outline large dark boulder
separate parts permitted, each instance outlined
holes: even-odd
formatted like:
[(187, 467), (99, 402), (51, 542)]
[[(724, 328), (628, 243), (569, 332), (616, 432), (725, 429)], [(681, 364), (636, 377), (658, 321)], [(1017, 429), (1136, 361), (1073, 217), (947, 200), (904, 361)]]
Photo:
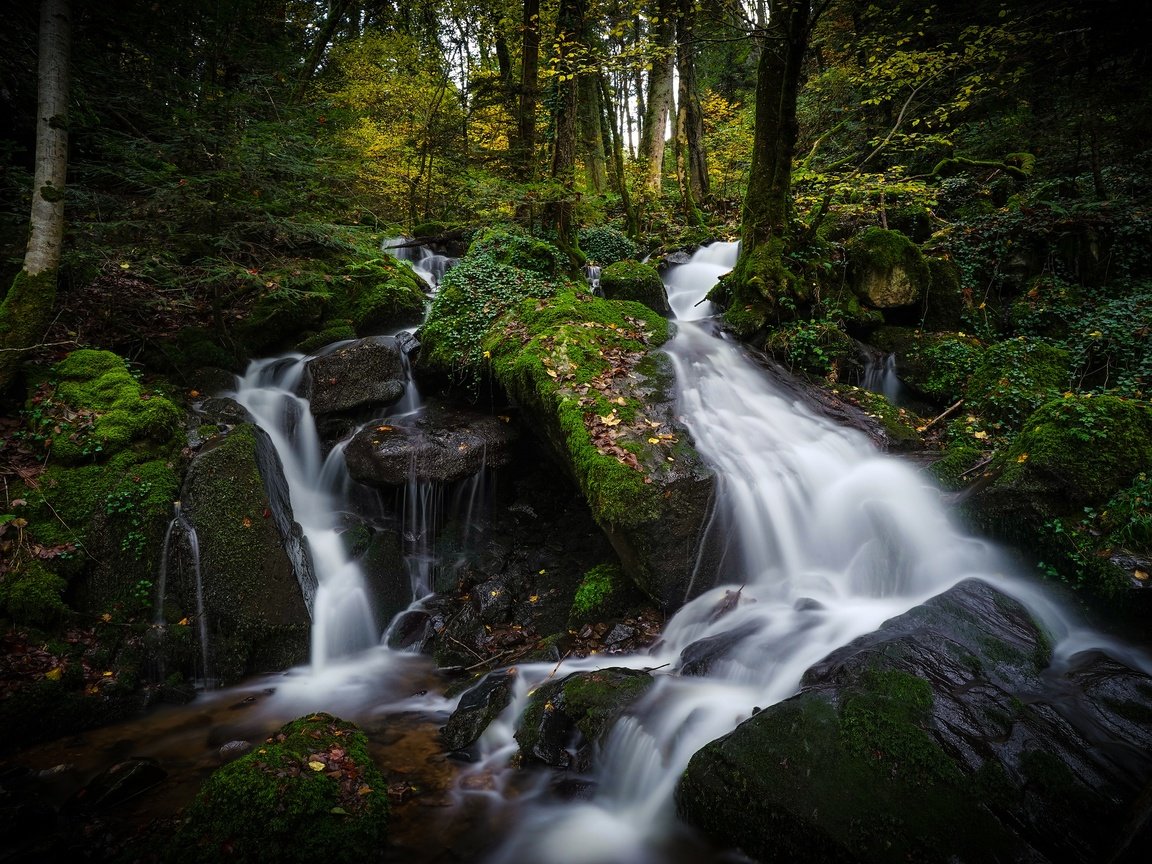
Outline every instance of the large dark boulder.
[(405, 425), (394, 425), (378, 421), (369, 424), (351, 440), (345, 450), (345, 457), (350, 475), (358, 482), (377, 487), (403, 486), (414, 475), (417, 480), (450, 483), (472, 475), (486, 467), (500, 467), (509, 461), (514, 429), (498, 417), (430, 403), (416, 419)]
[[(264, 432), (251, 424), (240, 424), (224, 438), (203, 450), (190, 466), (182, 492), (183, 509), (196, 531), (204, 609), (210, 638), (210, 674), (229, 684), (250, 673), (281, 669), (307, 660), (310, 641), (309, 608), (315, 587), (310, 558), (300, 527), (293, 520), (287, 486), (276, 451)], [(183, 567), (167, 590), (178, 594), (183, 608), (194, 614), (198, 606), (194, 568)]]
[(381, 336), (357, 341), (310, 360), (307, 365), (306, 396), (310, 399), (311, 411), (317, 416), (366, 408), (379, 408), (393, 404), (404, 395), (408, 378), (403, 350), (395, 337)]
[(969, 580), (830, 655), (805, 673), (801, 693), (761, 712), (693, 756), (676, 793), (679, 813), (707, 834), (762, 861), (878, 862), (1105, 861), (1148, 846), (1148, 785), (1152, 775), (1152, 678), (1097, 654), (1078, 654), (1066, 665), (1050, 667), (1049, 639), (1022, 605), (984, 583)]

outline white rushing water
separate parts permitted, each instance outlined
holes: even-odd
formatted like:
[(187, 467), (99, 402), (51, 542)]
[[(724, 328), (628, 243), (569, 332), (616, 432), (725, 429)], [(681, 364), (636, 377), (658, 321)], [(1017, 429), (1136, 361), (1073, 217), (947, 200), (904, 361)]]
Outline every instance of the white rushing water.
[[(678, 318), (676, 335), (667, 347), (677, 371), (680, 412), (700, 451), (718, 474), (727, 582), (687, 604), (667, 624), (662, 641), (650, 657), (590, 658), (558, 668), (524, 667), (522, 694), (544, 676), (606, 666), (668, 667), (640, 703), (616, 727), (598, 758), (597, 792), (590, 802), (530, 805), (495, 861), (561, 864), (641, 864), (682, 860), (672, 800), (676, 784), (693, 753), (762, 708), (796, 693), (803, 671), (837, 648), (964, 579), (981, 577), (1026, 600), (1058, 639), (1068, 631), (1062, 612), (1010, 578), (994, 548), (957, 530), (948, 520), (937, 490), (913, 468), (876, 452), (864, 436), (816, 415), (774, 386), (738, 345), (717, 336), (704, 320), (715, 312), (704, 294), (735, 263), (736, 243), (720, 243), (704, 249), (666, 276), (670, 302)], [(726, 637), (733, 647), (702, 678), (677, 675), (681, 651), (701, 639)], [(523, 696), (482, 739), (489, 758), (478, 770), (486, 770), (512, 750), (512, 719), (524, 706)]]

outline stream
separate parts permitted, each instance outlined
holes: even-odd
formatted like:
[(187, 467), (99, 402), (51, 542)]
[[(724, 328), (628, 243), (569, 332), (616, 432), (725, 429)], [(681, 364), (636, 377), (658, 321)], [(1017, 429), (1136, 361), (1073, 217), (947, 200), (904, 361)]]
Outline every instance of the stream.
[[(706, 847), (675, 819), (673, 790), (692, 754), (762, 708), (795, 694), (803, 671), (830, 652), (966, 578), (985, 579), (1025, 603), (1055, 637), (1057, 656), (1090, 646), (1120, 647), (1083, 628), (1047, 595), (1016, 574), (993, 545), (968, 535), (952, 523), (927, 475), (874, 449), (863, 435), (817, 416), (774, 386), (742, 348), (719, 333), (704, 295), (736, 259), (736, 243), (715, 243), (665, 274), (676, 334), (666, 348), (675, 366), (681, 418), (720, 480), (719, 506), (710, 529), (720, 538), (727, 584), (710, 588), (673, 615), (651, 652), (520, 666), (513, 703), (485, 730), (473, 763), (448, 759), (435, 735), (457, 702), (440, 696), (446, 685), (428, 657), (387, 649), (380, 641), (388, 622), (375, 620), (364, 577), (337, 536), (349, 486), (341, 444), (324, 453), (307, 402), (295, 394), (306, 357), (293, 355), (254, 362), (238, 381), (235, 397), (271, 436), (283, 463), (296, 519), (305, 531), (317, 576), (310, 665), (200, 696), (190, 705), (160, 710), (128, 723), (28, 751), (23, 761), (47, 765), (70, 763), (77, 781), (127, 754), (156, 756), (170, 773), (170, 781), (128, 807), (133, 819), (148, 820), (182, 807), (217, 763), (215, 750), (231, 739), (255, 740), (303, 713), (324, 709), (365, 727), (381, 766), (422, 788), (414, 800), (395, 806), (392, 860), (564, 864), (656, 864), (741, 860)], [(576, 794), (558, 794), (551, 772), (512, 769), (515, 722), (533, 688), (548, 678), (610, 665), (655, 670), (656, 683), (614, 728)], [(703, 676), (678, 675), (682, 652), (701, 639), (724, 637), (735, 646)], [(434, 535), (437, 510), (415, 484), (404, 492), (405, 533), (417, 538)], [(414, 605), (433, 589), (423, 558), (429, 546), (406, 548)], [(413, 386), (387, 422), (403, 423), (422, 409)], [(451, 261), (417, 259), (432, 285)]]

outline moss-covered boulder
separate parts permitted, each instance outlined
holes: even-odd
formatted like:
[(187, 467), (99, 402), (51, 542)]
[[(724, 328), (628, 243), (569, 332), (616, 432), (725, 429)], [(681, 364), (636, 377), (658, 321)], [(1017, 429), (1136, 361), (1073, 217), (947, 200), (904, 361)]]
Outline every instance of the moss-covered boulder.
[(573, 598), (570, 615), (570, 621), (574, 626), (593, 621), (602, 621), (620, 613), (624, 604), (631, 599), (629, 590), (631, 586), (618, 565), (614, 564), (601, 564), (587, 571), (584, 575)]
[[(679, 814), (724, 846), (736, 846), (759, 861), (890, 862), (1097, 861), (1124, 850), (1129, 811), (1152, 776), (1152, 730), (1138, 720), (1152, 705), (1152, 678), (1095, 654), (1078, 655), (1066, 669), (1042, 674), (1051, 654), (1046, 635), (1020, 604), (984, 583), (967, 581), (830, 655), (805, 673), (800, 694), (759, 713), (694, 755), (676, 792)], [(1100, 722), (1108, 728), (1109, 747), (1100, 747)]]
[(180, 862), (223, 860), (242, 862), (305, 862), (328, 861), (358, 864), (383, 860), (386, 845), (389, 811), (386, 781), (369, 755), (366, 737), (354, 725), (327, 714), (316, 714), (291, 722), (246, 755), (218, 769), (206, 781), (188, 811), (187, 819), (174, 838), (165, 860)]
[(1059, 395), (1068, 386), (1069, 366), (1068, 351), (1041, 340), (1021, 337), (992, 345), (983, 352), (964, 388), (967, 408), (992, 423), (999, 423), (1014, 430), (1037, 408)]
[(666, 316), (671, 314), (666, 290), (660, 275), (654, 267), (633, 261), (621, 261), (605, 267), (601, 274), (601, 290), (606, 298), (639, 302), (656, 312)]
[(667, 339), (668, 324), (644, 305), (564, 292), (552, 298), (522, 301), (494, 327), (484, 343), (496, 379), (521, 406), (530, 429), (541, 435), (584, 495), (594, 517), (614, 545), (625, 571), (645, 593), (669, 609), (684, 603), (696, 572), (696, 588), (701, 591), (714, 574), (716, 561), (697, 562), (700, 536), (710, 513), (714, 476), (687, 441), (687, 433), (676, 418), (672, 371), (667, 357), (653, 350)]
[(408, 262), (385, 255), (350, 263), (343, 274), (333, 279), (331, 283), (332, 298), (326, 319), (349, 320), (358, 336), (371, 336), (406, 325), (416, 326), (423, 316), (426, 299), (426, 286)]
[(900, 232), (873, 227), (865, 230), (848, 242), (846, 246), (849, 263), (849, 276), (854, 292), (864, 301), (876, 308), (889, 309), (912, 305), (922, 299), (929, 286), (931, 278), (929, 268), (919, 248)]
[(483, 231), (475, 237), (469, 247), (466, 258), (485, 258), (495, 263), (521, 270), (526, 270), (550, 279), (560, 276), (568, 266), (567, 257), (552, 243), (532, 236), (519, 229), (510, 227), (498, 227)]
[(300, 334), (318, 328), (328, 312), (332, 298), (327, 286), (322, 283), (313, 290), (272, 291), (257, 300), (243, 321), (236, 328), (237, 338), (248, 352), (257, 355), (271, 352), (293, 341)]
[(573, 673), (562, 679), (549, 682), (535, 689), (521, 718), (515, 735), (522, 759), (555, 767), (585, 770), (589, 767), (594, 745), (603, 741), (614, 724), (655, 681), (647, 672), (623, 668), (608, 668), (594, 671)]
[(920, 326), (929, 331), (956, 331), (961, 329), (966, 305), (961, 279), (961, 271), (957, 264), (950, 259), (935, 257), (925, 257), (930, 276), (929, 285), (923, 300), (923, 315)]
[[(198, 536), (200, 574), (210, 642), (209, 664), (212, 675), (229, 684), (250, 673), (282, 669), (307, 660), (310, 641), (309, 606), (315, 582), (299, 526), (294, 523), (278, 457), (266, 434), (256, 426), (241, 424), (220, 441), (202, 451), (189, 468), (182, 492), (183, 507)], [(184, 609), (193, 613), (197, 608), (195, 573), (184, 571), (170, 590), (178, 593)]]
[(170, 440), (181, 424), (183, 413), (171, 400), (145, 389), (127, 368), (124, 360), (112, 352), (84, 349), (73, 352), (53, 367), (52, 374), (57, 382), (53, 398), (71, 407), (75, 416), (55, 437), (52, 449), (53, 461), (69, 464), (98, 461), (132, 445), (164, 444)]
[(580, 247), (587, 257), (589, 262), (603, 267), (621, 261), (638, 259), (640, 251), (634, 242), (619, 230), (606, 226), (594, 226), (580, 229), (578, 236)]

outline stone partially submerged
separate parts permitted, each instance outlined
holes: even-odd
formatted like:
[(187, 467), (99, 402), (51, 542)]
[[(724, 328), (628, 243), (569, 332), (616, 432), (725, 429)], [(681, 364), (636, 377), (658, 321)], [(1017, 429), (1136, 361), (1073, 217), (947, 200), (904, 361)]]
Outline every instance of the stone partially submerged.
[(1077, 654), (1066, 667), (1048, 667), (1051, 653), (1046, 635), (1019, 603), (982, 582), (966, 581), (839, 650), (805, 673), (801, 693), (758, 714), (693, 756), (676, 794), (679, 814), (714, 838), (762, 861), (925, 862), (1042, 861), (1083, 862), (1114, 860), (1149, 843), (1147, 793), (1152, 774), (1152, 678), (1097, 654)]

